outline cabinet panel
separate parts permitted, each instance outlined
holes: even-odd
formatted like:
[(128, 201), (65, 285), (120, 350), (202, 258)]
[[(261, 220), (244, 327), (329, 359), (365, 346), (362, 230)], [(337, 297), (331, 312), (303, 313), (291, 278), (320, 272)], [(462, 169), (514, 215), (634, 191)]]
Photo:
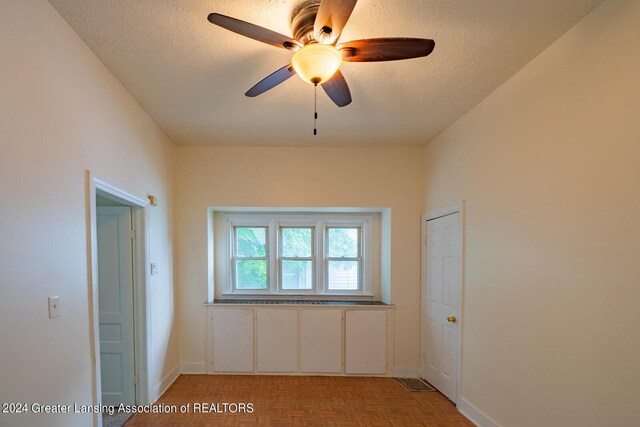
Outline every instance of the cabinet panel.
[(305, 373), (338, 373), (342, 372), (342, 310), (301, 310), (301, 370)]
[(283, 309), (257, 309), (257, 367), (259, 372), (297, 372), (298, 368), (297, 363), (297, 310)]
[(254, 368), (253, 352), (254, 338), (254, 333), (253, 310), (249, 309), (217, 309), (213, 311), (213, 370), (219, 372), (253, 372)]
[(346, 337), (346, 374), (386, 374), (387, 329), (386, 325), (387, 317), (387, 313), (382, 310), (346, 310), (346, 325), (345, 329)]

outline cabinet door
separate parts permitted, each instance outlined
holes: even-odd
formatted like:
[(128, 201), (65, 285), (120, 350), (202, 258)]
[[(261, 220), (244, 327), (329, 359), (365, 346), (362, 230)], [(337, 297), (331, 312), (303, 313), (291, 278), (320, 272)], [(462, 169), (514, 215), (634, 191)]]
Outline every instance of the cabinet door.
[(386, 374), (387, 331), (386, 320), (386, 311), (382, 310), (346, 310), (346, 374)]
[(257, 309), (257, 368), (259, 372), (298, 372), (297, 359), (297, 310), (287, 309)]
[(301, 370), (305, 373), (338, 373), (342, 372), (342, 310), (301, 310)]
[(254, 334), (253, 309), (226, 309), (215, 309), (213, 312), (213, 370), (217, 372), (253, 372), (254, 368), (253, 352)]

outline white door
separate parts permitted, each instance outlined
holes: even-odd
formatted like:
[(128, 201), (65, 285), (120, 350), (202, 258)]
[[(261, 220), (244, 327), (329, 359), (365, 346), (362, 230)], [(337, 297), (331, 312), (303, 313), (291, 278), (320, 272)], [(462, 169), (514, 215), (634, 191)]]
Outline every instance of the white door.
[(387, 314), (385, 309), (380, 310), (345, 310), (345, 373), (350, 374), (385, 374), (387, 370)]
[(102, 401), (103, 405), (135, 404), (135, 390), (133, 316), (132, 222), (131, 207), (97, 207), (98, 272), (99, 306), (100, 361), (102, 388)]
[(254, 372), (254, 310), (249, 309), (221, 308), (213, 310), (213, 370), (216, 372)]
[(260, 372), (296, 372), (298, 369), (298, 364), (297, 351), (298, 347), (297, 328), (297, 310), (285, 309), (258, 309), (256, 312), (256, 342), (257, 370)]
[(424, 375), (426, 380), (455, 403), (457, 399), (457, 387), (459, 340), (459, 328), (461, 285), (461, 245), (460, 212), (427, 221), (426, 227), (426, 255), (425, 259), (426, 275), (426, 292), (423, 292), (423, 309), (427, 312), (423, 316), (423, 328), (425, 349), (424, 356)]
[(302, 309), (300, 313), (300, 336), (301, 371), (305, 373), (331, 373), (338, 374), (342, 372), (342, 310), (306, 310)]

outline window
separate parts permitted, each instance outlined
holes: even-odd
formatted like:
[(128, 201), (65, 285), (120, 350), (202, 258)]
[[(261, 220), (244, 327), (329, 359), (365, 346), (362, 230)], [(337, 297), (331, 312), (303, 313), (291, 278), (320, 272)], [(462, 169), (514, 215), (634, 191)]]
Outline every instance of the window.
[(357, 290), (360, 288), (361, 250), (361, 231), (360, 227), (331, 227), (327, 229), (327, 289), (332, 290), (340, 291)]
[(280, 240), (281, 245), (280, 264), (280, 286), (282, 290), (312, 290), (314, 287), (314, 260), (313, 240), (314, 227), (281, 227)]
[(235, 281), (235, 288), (239, 290), (248, 290), (252, 289), (256, 290), (267, 289), (269, 272), (268, 263), (267, 227), (234, 227), (235, 242), (234, 273)]
[(273, 296), (277, 295), (340, 296), (373, 296), (367, 268), (368, 262), (370, 225), (372, 217), (360, 214), (284, 214), (280, 215), (260, 214), (227, 214), (223, 220), (228, 228), (230, 256), (229, 262), (228, 283), (223, 295), (254, 295)]

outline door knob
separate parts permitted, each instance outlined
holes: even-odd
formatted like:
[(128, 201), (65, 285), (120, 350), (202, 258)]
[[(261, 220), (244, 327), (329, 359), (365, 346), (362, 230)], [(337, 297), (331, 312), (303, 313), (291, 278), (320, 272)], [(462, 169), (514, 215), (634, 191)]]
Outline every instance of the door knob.
[(455, 316), (449, 316), (448, 318), (447, 316), (447, 321), (451, 323), (456, 323), (457, 319)]

